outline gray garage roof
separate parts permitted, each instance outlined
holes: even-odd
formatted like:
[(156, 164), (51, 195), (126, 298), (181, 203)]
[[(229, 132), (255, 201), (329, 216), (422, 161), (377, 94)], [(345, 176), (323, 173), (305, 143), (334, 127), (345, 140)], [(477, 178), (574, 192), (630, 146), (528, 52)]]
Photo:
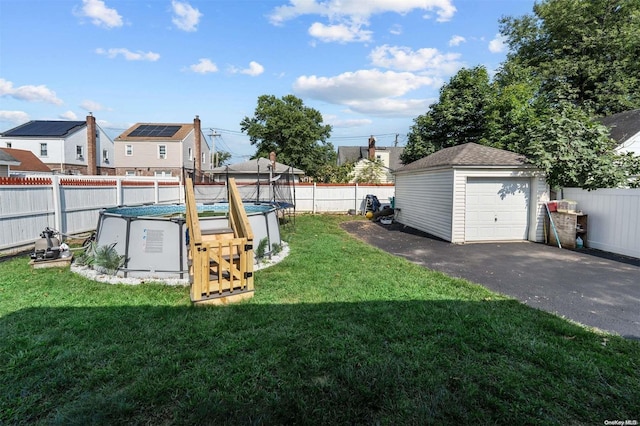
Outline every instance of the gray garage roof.
[(496, 167), (496, 166), (511, 167), (532, 167), (527, 162), (526, 157), (512, 152), (473, 143), (469, 143), (440, 150), (428, 156), (400, 168), (397, 172), (402, 172), (450, 166), (450, 167), (461, 166)]

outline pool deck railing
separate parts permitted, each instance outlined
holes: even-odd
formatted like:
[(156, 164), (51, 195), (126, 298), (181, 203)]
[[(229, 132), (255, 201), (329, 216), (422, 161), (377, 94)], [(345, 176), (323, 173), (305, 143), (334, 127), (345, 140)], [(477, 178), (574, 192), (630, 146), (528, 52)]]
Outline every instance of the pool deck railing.
[(234, 179), (229, 179), (229, 228), (219, 229), (214, 232), (203, 233), (199, 222), (192, 180), (188, 177), (185, 184), (186, 218), (189, 235), (189, 247), (188, 251), (191, 301), (198, 304), (225, 304), (250, 298), (254, 295), (253, 270), (254, 257), (253, 246), (253, 233)]

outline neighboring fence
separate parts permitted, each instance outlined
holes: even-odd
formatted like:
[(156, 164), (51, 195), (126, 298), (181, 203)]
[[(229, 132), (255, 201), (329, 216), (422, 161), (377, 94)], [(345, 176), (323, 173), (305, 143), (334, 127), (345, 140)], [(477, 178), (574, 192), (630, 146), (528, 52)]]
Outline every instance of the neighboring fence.
[[(395, 193), (395, 184), (333, 184), (311, 183), (297, 183), (285, 189), (291, 193), (290, 199), (295, 199), (295, 206), (296, 212), (326, 213), (347, 213), (350, 209), (361, 213), (364, 208), (364, 204), (367, 194), (374, 194), (382, 204), (388, 204)], [(194, 193), (197, 201), (204, 203), (215, 200), (226, 199), (226, 186), (222, 183), (196, 184)], [(268, 185), (257, 186), (238, 183), (238, 189), (244, 200), (268, 201), (272, 199), (272, 194)], [(285, 190), (280, 188), (279, 192)]]
[(183, 191), (177, 178), (104, 177), (98, 176), (89, 177), (52, 175), (48, 177), (0, 178), (0, 249), (17, 247), (33, 243), (47, 226), (68, 235), (80, 233), (95, 229), (101, 209), (127, 204), (168, 203), (175, 203), (183, 201)]
[(590, 191), (574, 188), (563, 188), (562, 198), (578, 202), (577, 209), (588, 215), (587, 245), (592, 248), (614, 253), (640, 258), (640, 189), (601, 189)]

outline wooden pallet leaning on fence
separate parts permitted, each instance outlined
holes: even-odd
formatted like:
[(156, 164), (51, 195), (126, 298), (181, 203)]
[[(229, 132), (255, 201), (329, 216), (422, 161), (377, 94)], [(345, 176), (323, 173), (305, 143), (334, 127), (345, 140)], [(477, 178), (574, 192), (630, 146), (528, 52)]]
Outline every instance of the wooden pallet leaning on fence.
[(186, 216), (189, 239), (188, 255), (189, 261), (189, 273), (191, 284), (190, 296), (193, 303), (204, 304), (224, 304), (250, 298), (254, 295), (253, 274), (254, 259), (253, 246), (253, 233), (234, 179), (229, 179), (229, 227), (222, 230), (202, 232), (199, 222), (192, 180), (188, 177), (185, 184), (186, 200)]

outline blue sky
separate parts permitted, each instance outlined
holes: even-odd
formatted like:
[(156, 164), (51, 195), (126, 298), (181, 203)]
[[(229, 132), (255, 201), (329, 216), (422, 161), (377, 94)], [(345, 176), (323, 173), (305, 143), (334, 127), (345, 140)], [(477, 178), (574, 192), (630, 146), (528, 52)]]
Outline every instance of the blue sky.
[(376, 135), (378, 145), (387, 146), (404, 145), (413, 119), (426, 111), (437, 98), (439, 88), (462, 67), (485, 65), (491, 73), (505, 58), (507, 51), (498, 34), (500, 17), (530, 14), (535, 1), (531, 0), (129, 0), (0, 0), (0, 132), (31, 120), (83, 119), (91, 111), (101, 127), (114, 137), (136, 122), (189, 123), (198, 115), (206, 135), (216, 130), (216, 148), (233, 153), (233, 162), (245, 160), (256, 151), (239, 128), (244, 116), (253, 116), (259, 95), (294, 95), (322, 113), (325, 123), (334, 126), (330, 140), (336, 148), (342, 145), (366, 145), (369, 135)]

